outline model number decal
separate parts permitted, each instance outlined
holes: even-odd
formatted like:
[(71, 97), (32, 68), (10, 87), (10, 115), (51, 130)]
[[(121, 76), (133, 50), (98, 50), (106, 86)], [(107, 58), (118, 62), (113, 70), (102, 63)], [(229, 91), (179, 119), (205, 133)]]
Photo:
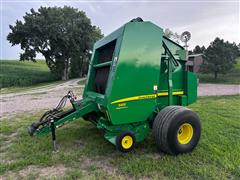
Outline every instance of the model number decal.
[(127, 103), (119, 103), (117, 108), (116, 109), (118, 110), (127, 108), (129, 107), (125, 104)]

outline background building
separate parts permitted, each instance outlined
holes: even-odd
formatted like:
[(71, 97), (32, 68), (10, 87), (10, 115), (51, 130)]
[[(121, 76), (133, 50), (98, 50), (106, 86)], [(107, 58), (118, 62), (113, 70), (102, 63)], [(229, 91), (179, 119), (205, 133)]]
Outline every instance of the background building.
[(188, 62), (187, 60), (186, 66), (187, 70), (191, 71), (192, 72), (198, 73), (200, 70), (201, 65), (204, 63), (205, 56), (202, 54), (192, 54), (194, 55), (189, 55), (188, 58)]

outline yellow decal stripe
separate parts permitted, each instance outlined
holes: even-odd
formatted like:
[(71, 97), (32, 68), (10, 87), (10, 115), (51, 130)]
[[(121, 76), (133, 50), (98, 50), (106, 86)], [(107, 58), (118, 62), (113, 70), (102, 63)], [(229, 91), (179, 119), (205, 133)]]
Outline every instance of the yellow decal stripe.
[[(155, 94), (143, 95), (130, 97), (117, 100), (112, 102), (111, 104), (121, 103), (123, 102), (132, 101), (146, 99), (152, 99), (157, 97), (158, 96), (167, 96), (168, 94), (168, 92), (160, 92), (162, 93), (158, 93), (157, 95)], [(176, 91), (178, 92), (173, 92), (173, 95), (182, 95), (185, 93), (182, 91)]]
[(173, 95), (183, 95), (185, 93), (183, 91), (179, 91), (177, 92), (173, 92)]

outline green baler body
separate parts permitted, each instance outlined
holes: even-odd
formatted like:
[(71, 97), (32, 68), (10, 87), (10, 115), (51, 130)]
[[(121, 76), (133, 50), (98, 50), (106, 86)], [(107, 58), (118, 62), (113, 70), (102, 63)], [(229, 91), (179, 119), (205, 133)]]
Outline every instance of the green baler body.
[[(149, 129), (149, 124), (153, 119), (158, 111), (169, 105), (181, 105), (185, 106), (195, 101), (197, 97), (197, 82), (195, 74), (185, 70), (186, 56), (186, 51), (179, 45), (167, 38), (163, 34), (163, 30), (159, 27), (150, 22), (129, 22), (112, 33), (95, 43), (92, 56), (85, 88), (83, 98), (95, 102), (99, 110), (102, 114), (98, 123), (98, 127), (106, 130), (106, 135), (107, 139), (114, 143), (114, 138), (117, 133), (127, 130), (131, 130), (136, 134), (136, 127), (140, 128), (138, 141), (143, 140), (147, 132), (143, 133), (145, 129)], [(101, 76), (100, 88), (96, 88), (97, 84), (96, 80), (97, 76)], [(171, 64), (171, 72), (167, 72)], [(170, 98), (168, 94), (172, 94)], [(168, 53), (167, 49), (171, 52)]]
[[(109, 35), (95, 43), (91, 60), (89, 67), (89, 71), (83, 95), (83, 99), (80, 106), (77, 102), (72, 102), (74, 111), (58, 120), (54, 124), (56, 128), (69, 121), (72, 121), (81, 117), (85, 119), (92, 120), (97, 123), (97, 127), (105, 132), (104, 137), (115, 145), (116, 138), (121, 132), (128, 131), (132, 132), (135, 136), (137, 143), (143, 140), (151, 129), (151, 125), (158, 112), (165, 107), (171, 105), (179, 105), (186, 106), (196, 101), (197, 97), (197, 82), (196, 75), (185, 70), (186, 56), (186, 52), (183, 47), (170, 40), (163, 35), (163, 30), (159, 27), (150, 22), (129, 22), (124, 25)], [(51, 131), (49, 126), (47, 125), (37, 131), (37, 134), (45, 134)]]

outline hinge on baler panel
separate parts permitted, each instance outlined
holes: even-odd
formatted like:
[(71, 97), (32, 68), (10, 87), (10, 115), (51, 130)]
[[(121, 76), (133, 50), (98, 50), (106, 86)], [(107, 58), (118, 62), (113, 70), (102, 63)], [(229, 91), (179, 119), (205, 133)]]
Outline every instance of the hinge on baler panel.
[(110, 116), (108, 111), (106, 109), (106, 112), (107, 118), (109, 122), (111, 121)]

